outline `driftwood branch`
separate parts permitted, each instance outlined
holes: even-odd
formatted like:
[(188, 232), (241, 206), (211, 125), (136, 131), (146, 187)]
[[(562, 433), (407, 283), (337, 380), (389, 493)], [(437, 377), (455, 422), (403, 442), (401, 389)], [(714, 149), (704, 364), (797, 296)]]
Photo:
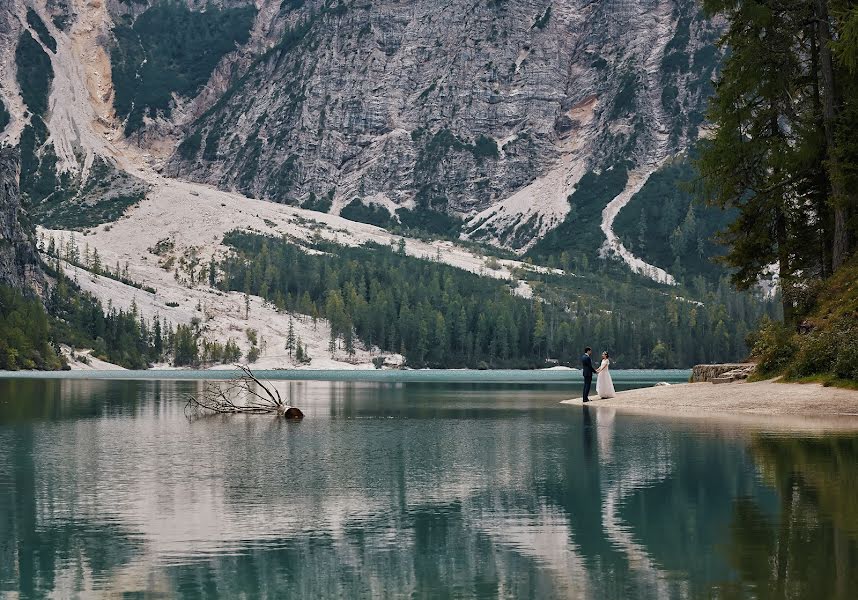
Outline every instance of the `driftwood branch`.
[(292, 419), (301, 419), (304, 415), (298, 408), (291, 406), (281, 396), (278, 390), (267, 380), (261, 381), (247, 366), (238, 364), (236, 366), (242, 374), (226, 382), (205, 382), (202, 393), (188, 396), (185, 412), (190, 415), (211, 414), (274, 414)]

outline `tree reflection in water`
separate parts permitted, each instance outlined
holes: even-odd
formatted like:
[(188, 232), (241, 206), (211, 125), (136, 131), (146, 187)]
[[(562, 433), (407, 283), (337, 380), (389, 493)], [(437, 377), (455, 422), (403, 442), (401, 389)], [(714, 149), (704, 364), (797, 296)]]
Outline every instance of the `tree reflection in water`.
[(416, 597), (701, 598), (848, 598), (858, 588), (855, 544), (858, 530), (858, 437), (784, 437), (693, 426), (616, 414), (596, 405), (577, 411), (558, 404), (557, 391), (507, 386), (370, 385), (290, 382), (281, 391), (308, 408), (311, 417), (300, 425), (267, 418), (217, 418), (188, 422), (181, 399), (199, 382), (0, 382), (0, 590), (25, 597), (138, 594), (171, 597), (373, 597), (399, 595)]
[(754, 498), (745, 497), (735, 500), (728, 553), (730, 562), (737, 571), (738, 581), (721, 584), (719, 597), (745, 597), (750, 593), (759, 598), (855, 598), (858, 593), (858, 439), (854, 436), (826, 436), (797, 438), (757, 435), (751, 444), (751, 450), (764, 481), (778, 492), (780, 513), (774, 518), (761, 508)]

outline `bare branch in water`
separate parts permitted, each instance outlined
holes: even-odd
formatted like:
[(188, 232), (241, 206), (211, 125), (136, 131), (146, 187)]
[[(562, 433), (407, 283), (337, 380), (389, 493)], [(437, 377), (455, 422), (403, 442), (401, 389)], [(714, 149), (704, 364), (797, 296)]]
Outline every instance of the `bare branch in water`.
[(205, 382), (203, 392), (198, 395), (189, 395), (185, 409), (186, 414), (216, 413), (225, 414), (274, 414), (293, 419), (303, 419), (303, 413), (283, 400), (278, 390), (268, 381), (262, 381), (245, 365), (235, 364), (243, 374), (226, 382)]

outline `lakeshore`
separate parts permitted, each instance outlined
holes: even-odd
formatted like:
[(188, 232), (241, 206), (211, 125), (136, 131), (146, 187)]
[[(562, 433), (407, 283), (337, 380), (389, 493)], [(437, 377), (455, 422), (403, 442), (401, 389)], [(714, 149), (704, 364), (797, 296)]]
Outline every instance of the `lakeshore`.
[[(824, 386), (814, 383), (785, 383), (774, 380), (755, 382), (740, 382), (720, 384), (705, 383), (691, 383), (641, 388), (618, 392), (614, 398), (602, 399), (594, 396), (588, 406), (595, 408), (608, 408), (628, 413), (699, 420), (703, 419), (738, 420), (746, 423), (770, 426), (782, 425), (790, 427), (848, 430), (858, 430), (858, 391)], [(583, 406), (581, 398), (563, 400), (561, 404)]]

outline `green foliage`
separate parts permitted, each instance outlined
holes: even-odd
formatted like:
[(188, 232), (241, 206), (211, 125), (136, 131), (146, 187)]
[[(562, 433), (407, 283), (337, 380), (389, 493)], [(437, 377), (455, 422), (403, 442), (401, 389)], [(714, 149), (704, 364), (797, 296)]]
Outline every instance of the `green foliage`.
[(333, 201), (334, 191), (333, 188), (327, 196), (317, 197), (314, 192), (310, 192), (308, 198), (302, 202), (301, 207), (307, 209), (325, 213), (329, 212)]
[(23, 30), (20, 35), (15, 54), (17, 77), (23, 99), (29, 110), (34, 115), (43, 116), (47, 111), (50, 88), (53, 78), (53, 71), (50, 59), (42, 47), (31, 35), (29, 31)]
[(776, 340), (776, 351), (783, 356), (783, 361), (777, 365), (765, 364), (770, 374), (784, 374), (793, 379), (813, 378), (821, 376), (825, 378), (839, 380), (848, 380), (858, 383), (858, 322), (854, 319), (840, 319), (805, 334), (798, 334), (788, 329), (789, 337)]
[(538, 17), (531, 28), (532, 29), (544, 29), (550, 21), (551, 13), (551, 6), (549, 5), (546, 9), (543, 14)]
[(65, 261), (70, 264), (79, 267), (97, 275), (118, 281), (126, 285), (154, 294), (156, 293), (156, 289), (133, 280), (128, 275), (128, 265), (127, 261), (124, 273), (120, 268), (118, 260), (114, 271), (102, 264), (97, 249), (90, 255), (88, 243), (82, 256), (74, 237), (63, 245), (62, 240), (58, 245), (52, 235), (46, 247), (44, 247), (44, 239), (39, 247), (46, 256)]
[(838, 15), (840, 24), (840, 34), (837, 40), (834, 44), (834, 50), (840, 63), (847, 69), (849, 73), (858, 74), (858, 6), (853, 6), (847, 10), (840, 11)]
[(282, 0), (280, 7), (281, 12), (300, 9), (304, 4), (306, 0)]
[(448, 129), (442, 129), (431, 135), (425, 129), (419, 128), (411, 132), (411, 137), (414, 142), (423, 142), (415, 166), (415, 171), (426, 172), (433, 171), (436, 166), (445, 158), (450, 151), (461, 151), (470, 152), (476, 159), (491, 158), (497, 158), (499, 154), (497, 144), (494, 139), (481, 134), (473, 144), (461, 139)]
[(696, 203), (691, 184), (700, 177), (688, 159), (680, 159), (665, 166), (653, 173), (641, 189), (618, 214), (614, 222), (614, 230), (627, 248), (648, 262), (664, 269), (679, 279), (689, 279), (694, 276), (702, 275), (711, 279), (717, 279), (725, 273), (725, 269), (713, 260), (724, 251), (714, 238), (718, 232), (727, 226), (733, 216), (730, 212)]
[(757, 361), (759, 375), (766, 376), (777, 374), (784, 371), (794, 356), (796, 349), (793, 339), (793, 331), (781, 322), (772, 320), (765, 320), (750, 341), (752, 345), (751, 356)]
[(605, 169), (601, 173), (589, 172), (582, 177), (569, 199), (571, 210), (564, 221), (535, 244), (527, 255), (545, 261), (551, 256), (558, 257), (563, 252), (593, 257), (593, 261), (605, 237), (600, 228), (602, 209), (616, 196), (623, 191), (628, 180), (628, 165), (623, 162), (610, 169)]
[(753, 355), (758, 359), (761, 376), (785, 375), (792, 379), (809, 379), (838, 383), (845, 382), (858, 383), (858, 262), (854, 259), (822, 284), (809, 301), (808, 315), (797, 329), (778, 322), (764, 322), (753, 341)]
[(437, 81), (436, 81), (422, 91), (418, 97), (418, 100), (424, 101), (437, 87)]
[(176, 327), (174, 346), (174, 355), (173, 362), (174, 366), (196, 366), (200, 364), (199, 350), (195, 333), (189, 325), (180, 325)]
[(7, 108), (2, 98), (0, 98), (0, 133), (4, 132), (3, 131), (9, 123), (11, 118)]
[(26, 297), (19, 291), (7, 286), (0, 285), (0, 370), (38, 369), (43, 370), (57, 370), (63, 367), (63, 363), (54, 349), (47, 314), (37, 298)]
[(396, 210), (396, 214), (402, 227), (407, 230), (427, 233), (457, 239), (462, 227), (462, 220), (444, 212), (418, 207), (414, 209), (401, 208)]
[[(58, 229), (83, 229), (118, 220), (130, 207), (145, 199), (146, 188), (140, 183), (99, 157), (95, 159), (85, 184), (79, 190), (75, 181), (65, 175), (58, 179), (55, 173), (55, 156), (50, 152), (29, 159), (39, 167), (33, 174), (29, 161), (25, 170), (24, 152), (26, 148), (28, 157), (32, 157), (22, 135), (22, 167), (21, 188), (30, 201), (29, 213), (36, 222), (46, 227)], [(30, 128), (25, 128), (25, 134), (29, 140)]]
[(26, 19), (31, 28), (35, 31), (42, 43), (54, 53), (56, 53), (57, 47), (56, 41), (51, 35), (45, 24), (36, 12), (28, 6)]
[(202, 141), (202, 133), (198, 130), (181, 142), (177, 149), (180, 156), (186, 160), (191, 160), (195, 158), (201, 149)]
[(839, 343), (836, 348), (833, 373), (838, 378), (858, 382), (858, 330), (854, 328), (843, 331), (838, 338)]
[(418, 149), (414, 167), (414, 182), (416, 189), (415, 198), (419, 207), (445, 211), (448, 203), (447, 191), (437, 176), (439, 169), (444, 165), (452, 165), (450, 154), (457, 153), (469, 153), (478, 163), (488, 159), (496, 159), (499, 155), (496, 140), (481, 134), (474, 144), (463, 140), (447, 129), (441, 129), (433, 134), (423, 127), (411, 131), (411, 137)]
[(622, 75), (620, 80), (619, 87), (610, 115), (610, 120), (616, 120), (635, 111), (638, 85), (634, 72), (629, 71)]
[(60, 205), (65, 198), (73, 196), (77, 190), (77, 184), (68, 173), (58, 177), (56, 170), (57, 158), (49, 138), (47, 128), (40, 116), (33, 116), (30, 123), (23, 129), (19, 146), (21, 154), (21, 165), (20, 188), (22, 194), (31, 205), (30, 215), (39, 221), (38, 210), (35, 205), (55, 196), (55, 201)]
[(363, 204), (359, 198), (355, 198), (341, 210), (340, 216), (350, 220), (365, 223), (382, 227), (388, 227), (391, 223), (391, 216), (388, 210), (382, 206), (371, 204)]
[(484, 158), (499, 158), (499, 152), (497, 143), (494, 139), (481, 134), (476, 141), (472, 149), (469, 148), (475, 157), (479, 159)]
[[(57, 281), (51, 290), (46, 305), (51, 321), (52, 334), (57, 343), (64, 343), (76, 348), (92, 348), (94, 356), (127, 368), (136, 369), (146, 369), (153, 363), (172, 359), (174, 366), (198, 366), (204, 358), (213, 360), (211, 355), (219, 356), (226, 362), (233, 362), (236, 348), (234, 342), (221, 350), (215, 345), (201, 341), (198, 326), (180, 324), (173, 330), (172, 326), (156, 318), (150, 322), (145, 320), (134, 306), (129, 312), (112, 308), (106, 311), (98, 299), (82, 291), (58, 269), (53, 274)], [(200, 352), (201, 342), (204, 349), (204, 356)]]
[(858, 116), (858, 81), (845, 53), (854, 3), (837, 0), (771, 3), (725, 0), (705, 0), (705, 9), (726, 19), (728, 25), (720, 43), (728, 49), (708, 114), (714, 134), (703, 142), (699, 168), (706, 184), (706, 198), (714, 204), (734, 209), (735, 219), (722, 235), (729, 248), (724, 260), (734, 269), (734, 283), (741, 288), (753, 287), (775, 262), (778, 266), (786, 322), (795, 327), (808, 309), (803, 290), (815, 286), (813, 279), (824, 281), (853, 254), (858, 243)]
[(247, 356), (247, 361), (250, 363), (255, 363), (260, 356), (261, 352), (259, 348), (253, 345), (248, 351)]
[(150, 341), (148, 328), (143, 327), (139, 315), (134, 311), (128, 312), (112, 309), (106, 313), (98, 300), (78, 288), (61, 273), (57, 272), (57, 282), (51, 290), (45, 305), (52, 318), (52, 329), (55, 341), (77, 348), (92, 348), (96, 357), (129, 368), (146, 368), (151, 360), (155, 359)]
[(61, 200), (55, 203), (55, 210), (47, 214), (40, 206), (38, 210), (32, 211), (34, 216), (41, 225), (51, 228), (84, 229), (115, 221), (121, 217), (129, 208), (136, 205), (144, 198), (145, 193), (127, 195), (120, 195), (92, 204), (84, 204), (72, 203)]
[(295, 360), (300, 364), (309, 364), (312, 360), (312, 359), (308, 352), (306, 347), (303, 343), (300, 337), (298, 337), (296, 345), (295, 356)]
[(0, 368), (21, 368), (54, 369), (63, 367), (53, 348), (62, 343), (75, 348), (91, 348), (95, 357), (132, 369), (144, 369), (153, 363), (171, 360), (175, 366), (197, 366), (202, 363), (235, 362), (242, 355), (233, 339), (222, 345), (202, 339), (198, 321), (175, 327), (157, 318), (146, 321), (132, 304), (131, 310), (105, 309), (98, 299), (84, 292), (57, 267), (57, 262), (44, 266), (54, 282), (47, 295), (44, 308), (37, 300), (24, 298), (17, 292), (0, 287)]
[[(355, 338), (386, 351), (404, 353), (410, 366), (477, 367), (481, 362), (494, 367), (540, 367), (549, 356), (574, 365), (584, 345), (611, 349), (618, 363), (626, 367), (683, 366), (714, 360), (736, 360), (745, 354), (744, 337), (768, 307), (744, 295), (731, 293), (721, 281), (715, 289), (700, 281), (699, 296), (704, 306), (675, 299), (658, 289), (602, 277), (587, 278), (530, 273), (530, 282), (544, 303), (515, 296), (506, 282), (465, 272), (439, 262), (414, 258), (394, 249), (372, 245), (355, 248), (321, 242), (313, 248), (322, 252), (311, 255), (287, 240), (232, 231), (223, 241), (236, 251), (219, 265), (224, 289), (243, 290), (265, 297), (281, 310), (322, 316), (330, 320), (333, 336), (331, 354), (354, 347)], [(676, 295), (692, 296), (694, 292), (683, 290)]]
[(111, 53), (115, 98), (114, 104), (118, 115), (127, 119), (125, 128), (127, 134), (139, 128), (147, 111), (153, 115), (159, 111), (170, 114), (172, 93), (191, 98), (202, 88), (220, 59), (226, 54), (247, 41), (256, 10), (251, 6), (222, 9), (210, 5), (204, 12), (193, 12), (181, 3), (163, 1), (142, 13), (131, 26), (119, 25), (114, 30), (116, 44)]

